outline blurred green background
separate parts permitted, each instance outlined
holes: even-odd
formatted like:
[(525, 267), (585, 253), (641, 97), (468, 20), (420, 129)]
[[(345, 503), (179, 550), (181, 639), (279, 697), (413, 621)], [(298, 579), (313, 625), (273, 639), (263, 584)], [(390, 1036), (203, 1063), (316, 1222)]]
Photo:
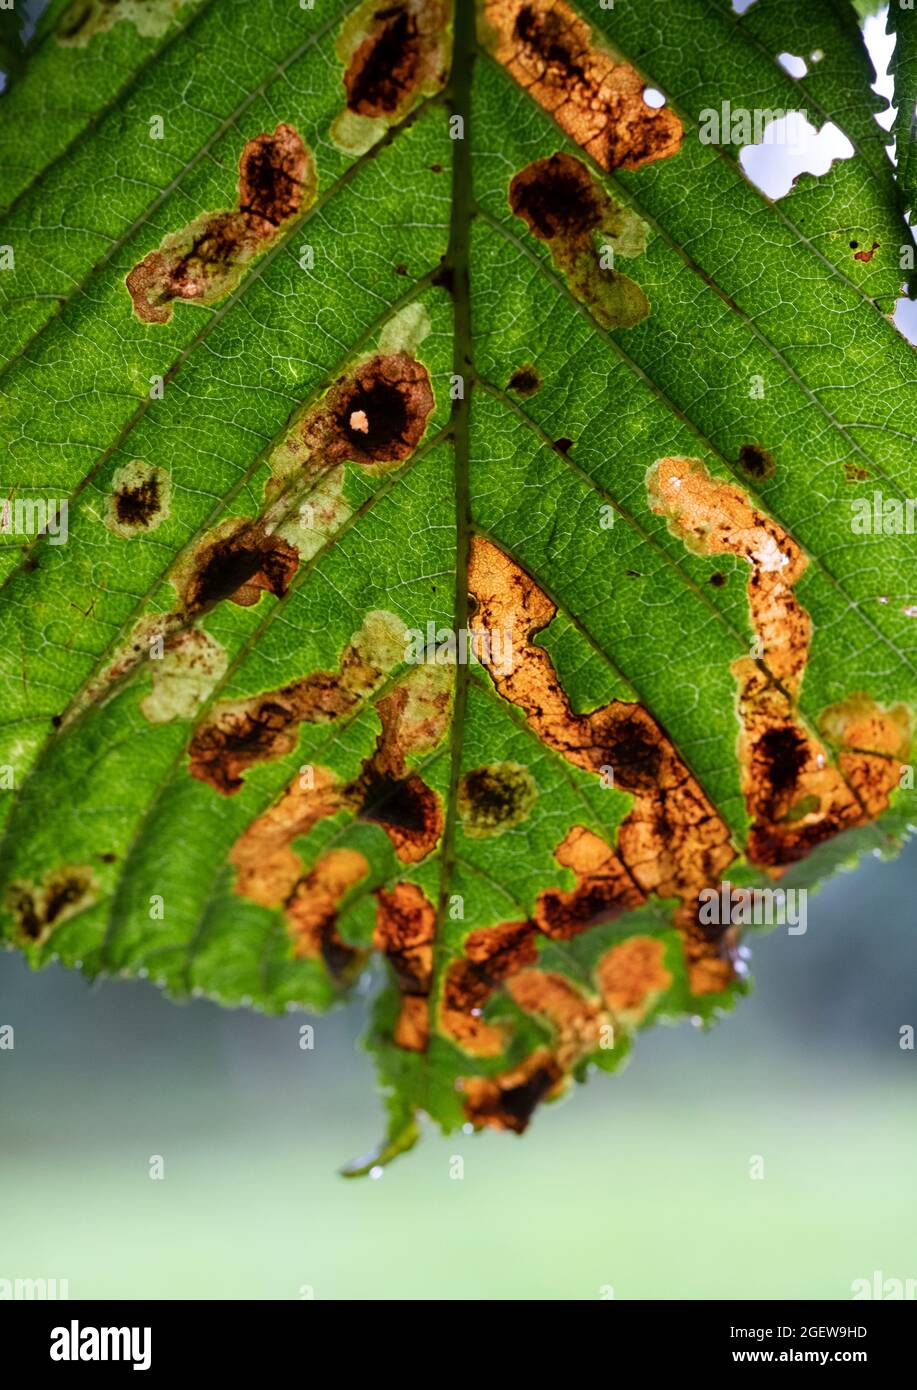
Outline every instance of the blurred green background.
[[(357, 1048), (365, 1000), (318, 1021), (314, 1052), (299, 1049), (300, 1014), (269, 1019), (197, 1002), (178, 1007), (146, 983), (107, 981), (94, 986), (55, 967), (33, 976), (15, 955), (0, 955), (0, 1021), (15, 1027), (15, 1050), (0, 1052), (3, 1127), (0, 1196), (0, 1278), (68, 1278), (71, 1297), (299, 1298), (307, 1285), (318, 1299), (599, 1298), (609, 1285), (617, 1298), (848, 1297), (855, 1278), (917, 1276), (915, 1052), (899, 1048), (899, 1027), (917, 1023), (916, 842), (891, 865), (870, 858), (810, 898), (807, 934), (791, 938), (782, 928), (753, 941), (754, 994), (711, 1030), (660, 1027), (638, 1038), (632, 1063), (619, 1077), (596, 1074), (562, 1103), (540, 1109), (527, 1135), (427, 1136), (377, 1181), (341, 1179), (335, 1167), (370, 1146), (383, 1126), (369, 1059)], [(163, 1155), (165, 1178), (150, 1180), (150, 1155)], [(450, 1178), (453, 1154), (464, 1158), (464, 1179)], [(764, 1159), (764, 1179), (750, 1177), (755, 1155)]]

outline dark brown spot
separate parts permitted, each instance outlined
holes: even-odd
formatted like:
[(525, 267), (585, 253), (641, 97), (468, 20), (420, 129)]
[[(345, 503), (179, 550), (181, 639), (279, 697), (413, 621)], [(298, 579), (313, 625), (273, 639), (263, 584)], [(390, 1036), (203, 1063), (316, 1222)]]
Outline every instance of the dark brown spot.
[(331, 420), (334, 437), (326, 450), (326, 457), (345, 458), (361, 464), (403, 461), (414, 451), (423, 434), (434, 403), (426, 368), (405, 353), (371, 358), (338, 387), (334, 395)]
[(616, 781), (625, 790), (648, 789), (656, 787), (660, 779), (663, 754), (661, 741), (655, 738), (653, 727), (639, 714), (625, 714), (598, 722), (597, 730), (602, 740), (602, 760), (613, 768)]
[(754, 444), (743, 444), (739, 451), (739, 465), (750, 477), (760, 480), (766, 480), (774, 475), (776, 464), (773, 455), (761, 446)]
[(260, 134), (247, 143), (240, 160), (239, 211), (252, 219), (266, 224), (262, 234), (267, 236), (298, 212), (302, 202), (305, 155), (303, 143), (295, 130), (289, 125), (279, 124), (273, 134)]
[(509, 199), (512, 211), (524, 220), (539, 239), (546, 241), (561, 238), (579, 240), (600, 225), (602, 210), (601, 203), (588, 170), (577, 158), (558, 153), (529, 165), (515, 176), (510, 184)]
[(709, 582), (715, 587), (722, 587), (726, 584), (727, 580), (726, 576), (721, 572), (715, 572), (710, 577)]
[(618, 207), (580, 159), (564, 154), (556, 154), (529, 164), (513, 177), (509, 187), (509, 205), (535, 236), (548, 245), (553, 263), (562, 272), (572, 295), (586, 306), (604, 328), (631, 327), (649, 315), (650, 303), (638, 284), (597, 255), (596, 233), (603, 229), (612, 241), (622, 238), (628, 249), (625, 254), (638, 254), (645, 241), (646, 228), (637, 216)]
[(432, 275), (431, 282), (433, 285), (443, 289), (450, 294), (454, 294), (454, 270), (450, 265), (441, 264)]
[(527, 397), (536, 393), (542, 386), (542, 380), (536, 369), (530, 365), (525, 365), (514, 372), (507, 384), (507, 389), (512, 391), (521, 396)]
[(160, 489), (159, 479), (154, 476), (133, 488), (125, 488), (115, 496), (115, 510), (118, 520), (123, 524), (134, 526), (145, 526), (159, 509)]
[(438, 797), (414, 772), (400, 778), (376, 769), (370, 761), (359, 784), (362, 800), (358, 818), (378, 825), (384, 830), (402, 862), (413, 863), (424, 859), (435, 846), (442, 832), (442, 815)]
[(798, 730), (791, 726), (768, 729), (755, 746), (755, 756), (763, 764), (768, 784), (776, 793), (783, 793), (795, 786), (808, 758), (806, 742)]
[(421, 55), (421, 45), (416, 16), (410, 12), (407, 4), (396, 4), (380, 8), (375, 14), (370, 34), (358, 47), (344, 76), (348, 108), (357, 114), (373, 117), (388, 116), (396, 112), (416, 87)]
[(528, 769), (518, 763), (506, 762), (483, 766), (465, 774), (459, 785), (457, 805), (464, 833), (473, 838), (498, 835), (525, 821), (530, 814), (538, 795), (536, 783)]
[(475, 1125), (510, 1131), (520, 1134), (524, 1132), (537, 1105), (563, 1083), (563, 1070), (547, 1050), (542, 1049), (535, 1052), (518, 1067), (496, 1078), (467, 1078), (464, 1085), (466, 1117)]
[(555, 447), (561, 452), (566, 454), (573, 445), (574, 441), (566, 437), (561, 437), (555, 441)]
[(95, 883), (92, 869), (79, 866), (64, 866), (46, 873), (40, 885), (21, 881), (12, 883), (6, 895), (6, 906), (16, 920), (16, 930), (21, 937), (35, 944), (43, 944), (58, 925), (94, 901)]
[(263, 590), (279, 597), (284, 594), (298, 566), (298, 552), (278, 535), (267, 536), (257, 523), (243, 523), (234, 534), (215, 541), (205, 542), (195, 557), (195, 566), (185, 590), (184, 599), (187, 612), (195, 615), (228, 598), (240, 606), (250, 606), (258, 601)]

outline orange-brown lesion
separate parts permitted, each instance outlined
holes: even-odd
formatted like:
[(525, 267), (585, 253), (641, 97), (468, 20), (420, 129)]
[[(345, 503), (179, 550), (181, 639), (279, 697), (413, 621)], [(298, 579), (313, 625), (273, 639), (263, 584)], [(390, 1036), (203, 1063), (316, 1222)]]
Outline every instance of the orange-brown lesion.
[(469, 1054), (481, 1057), (497, 1057), (507, 1044), (503, 1028), (484, 1022), (483, 1009), (500, 984), (525, 967), (534, 965), (537, 960), (536, 932), (532, 923), (523, 921), (506, 923), (473, 931), (465, 940), (463, 956), (451, 962), (445, 970), (439, 1008), (439, 1026), (444, 1035)]
[(611, 1023), (599, 1001), (587, 997), (567, 979), (558, 973), (536, 969), (525, 969), (513, 976), (507, 983), (507, 991), (516, 1004), (525, 1012), (540, 1016), (550, 1023), (555, 1033), (552, 1053), (563, 1072), (569, 1072), (579, 1060), (600, 1046), (602, 1026)]
[(603, 999), (616, 1020), (628, 1026), (634, 1026), (641, 1022), (655, 1002), (672, 984), (673, 976), (665, 964), (665, 943), (657, 938), (639, 935), (624, 939), (612, 947), (601, 957), (596, 970), (596, 977)]
[(541, 1101), (559, 1096), (565, 1085), (564, 1073), (549, 1049), (543, 1048), (535, 1051), (516, 1067), (495, 1077), (461, 1077), (459, 1085), (464, 1097), (464, 1108), (467, 1119), (478, 1128), (485, 1127), (522, 1133), (526, 1129), (534, 1110)]
[(317, 183), (313, 158), (294, 127), (280, 122), (272, 133), (259, 134), (245, 144), (240, 159), (239, 194), (235, 209), (203, 214), (177, 233), (168, 234), (161, 243), (131, 270), (125, 280), (137, 318), (148, 324), (168, 323), (172, 316), (172, 301), (179, 300), (210, 305), (226, 295), (239, 281), (245, 265), (271, 245), (283, 229), (314, 200)]
[(812, 623), (792, 590), (808, 565), (800, 546), (777, 523), (763, 514), (736, 484), (713, 477), (699, 460), (672, 456), (658, 461), (649, 471), (647, 483), (651, 506), (668, 518), (670, 529), (690, 548), (703, 555), (734, 554), (749, 565), (747, 591), (751, 621), (756, 635), (756, 654), (738, 658), (730, 667), (737, 681), (740, 722), (739, 753), (744, 798), (752, 821), (746, 852), (750, 860), (777, 873), (841, 831), (867, 823), (887, 808), (911, 740), (911, 717), (902, 705), (887, 711), (863, 694), (824, 711), (819, 725), (838, 753), (835, 763), (826, 744), (807, 728), (797, 706), (809, 654)]
[(610, 1019), (599, 1001), (584, 994), (561, 974), (525, 967), (507, 980), (507, 991), (516, 1004), (526, 1012), (542, 1017), (551, 1027), (554, 1036), (550, 1045), (538, 1047), (518, 1065), (493, 1077), (462, 1077), (458, 1083), (464, 1097), (464, 1112), (473, 1125), (523, 1132), (537, 1104), (562, 1094), (577, 1063), (600, 1046), (603, 1027), (610, 1027)]
[(593, 926), (612, 920), (622, 912), (632, 909), (645, 901), (645, 895), (614, 851), (597, 834), (582, 826), (574, 826), (554, 852), (558, 864), (575, 872), (577, 883), (573, 890), (549, 889), (539, 893), (534, 914), (535, 924), (545, 936), (558, 940), (568, 940)]
[(482, 0), (480, 26), (482, 42), (516, 82), (520, 84), (582, 149), (606, 170), (633, 169), (678, 153), (683, 135), (683, 123), (670, 107), (650, 108), (642, 98), (647, 81), (630, 64), (618, 58), (595, 37), (589, 25), (561, 0)]
[(337, 923), (343, 899), (369, 872), (369, 864), (363, 855), (350, 848), (331, 849), (320, 858), (306, 875), (298, 880), (285, 904), (284, 914), (295, 958), (322, 959), (333, 979), (349, 978), (362, 961), (364, 954), (341, 939)]
[[(616, 857), (628, 875), (629, 887), (620, 879), (622, 893), (678, 898), (676, 924), (685, 933), (690, 985), (697, 994), (721, 990), (732, 980), (731, 942), (726, 933), (701, 932), (696, 925), (696, 900), (701, 888), (718, 882), (736, 856), (728, 829), (655, 720), (640, 704), (615, 700), (587, 714), (574, 713), (547, 651), (534, 644), (533, 637), (550, 623), (556, 612), (555, 604), (512, 559), (489, 540), (473, 538), (469, 564), (469, 589), (476, 602), (475, 621), (485, 628), (514, 631), (510, 663), (485, 662), (498, 692), (520, 708), (537, 736), (574, 765), (598, 775), (611, 766), (616, 787), (633, 795), (633, 806), (617, 831)], [(585, 886), (577, 902), (581, 910), (588, 905), (593, 886)], [(553, 892), (546, 903), (562, 910), (563, 895)], [(617, 866), (607, 862), (605, 878), (616, 878)], [(591, 844), (585, 839), (578, 854)], [(568, 843), (563, 854), (573, 853)]]
[(392, 1037), (396, 1045), (410, 1051), (426, 1051), (429, 1039), (429, 997), (432, 979), (436, 913), (434, 906), (420, 887), (408, 882), (397, 882), (390, 891), (376, 890), (377, 912), (373, 940), (374, 947), (384, 953), (394, 970), (400, 994), (400, 1009)]

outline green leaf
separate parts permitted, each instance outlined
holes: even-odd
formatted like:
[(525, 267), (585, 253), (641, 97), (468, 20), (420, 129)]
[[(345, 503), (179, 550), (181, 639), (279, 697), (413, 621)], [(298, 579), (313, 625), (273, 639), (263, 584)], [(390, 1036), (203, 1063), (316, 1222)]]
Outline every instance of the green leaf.
[[(627, 1058), (635, 1031), (658, 1020), (713, 1020), (747, 990), (743, 926), (805, 930), (805, 891), (867, 850), (891, 854), (916, 814), (910, 753), (917, 645), (912, 577), (914, 404), (912, 351), (891, 325), (905, 231), (857, 25), (835, 6), (760, 0), (740, 18), (724, 3), (588, 5), (494, 0), (450, 12), (443, 0), (354, 5), (108, 6), (54, 17), (6, 105), (4, 138), (18, 150), (2, 222), (4, 499), (0, 532), (4, 938), (32, 962), (152, 979), (170, 992), (272, 1011), (329, 1008), (366, 980), (376, 989), (368, 1042), (377, 1056), (391, 1127), (376, 1152), (345, 1170), (364, 1173), (413, 1144), (422, 1114), (441, 1125), (524, 1129), (537, 1103)], [(856, 152), (774, 203), (744, 178), (730, 121), (801, 108), (844, 129)], [(783, 52), (823, 55), (796, 81), (776, 61)], [(52, 122), (43, 103), (57, 74), (63, 117)]]
[(897, 178), (901, 193), (902, 206), (905, 213), (912, 214), (917, 196), (917, 26), (913, 9), (894, 4), (889, 5), (888, 18), (889, 31), (895, 34), (896, 42), (890, 66), (895, 84), (895, 104), (897, 108), (893, 129), (896, 145)]

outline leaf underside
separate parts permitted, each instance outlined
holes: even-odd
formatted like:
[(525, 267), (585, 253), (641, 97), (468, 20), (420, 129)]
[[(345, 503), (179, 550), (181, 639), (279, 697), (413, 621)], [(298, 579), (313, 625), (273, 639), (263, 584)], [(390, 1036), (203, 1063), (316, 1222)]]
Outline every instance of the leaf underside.
[[(1, 134), (4, 479), (0, 533), (4, 938), (31, 961), (153, 979), (168, 990), (271, 1011), (330, 1008), (373, 968), (371, 1037), (391, 1118), (386, 1140), (347, 1171), (360, 1173), (411, 1146), (422, 1113), (441, 1125), (525, 1129), (534, 1108), (595, 1066), (615, 1070), (637, 1029), (660, 1019), (713, 1018), (747, 989), (741, 934), (783, 889), (807, 888), (867, 850), (892, 853), (915, 815), (910, 758), (917, 652), (913, 566), (912, 352), (888, 319), (904, 282), (914, 163), (912, 124), (899, 119), (897, 183), (852, 6), (759, 0), (741, 17), (723, 0), (579, 7), (537, 0), (297, 6), (92, 1), (57, 7), (4, 101)], [(701, 136), (726, 99), (734, 110), (800, 110), (843, 129), (856, 153), (773, 204), (743, 177), (737, 144)], [(896, 82), (914, 114), (913, 17), (897, 14)], [(807, 75), (793, 80), (775, 60), (784, 51), (808, 58)]]

